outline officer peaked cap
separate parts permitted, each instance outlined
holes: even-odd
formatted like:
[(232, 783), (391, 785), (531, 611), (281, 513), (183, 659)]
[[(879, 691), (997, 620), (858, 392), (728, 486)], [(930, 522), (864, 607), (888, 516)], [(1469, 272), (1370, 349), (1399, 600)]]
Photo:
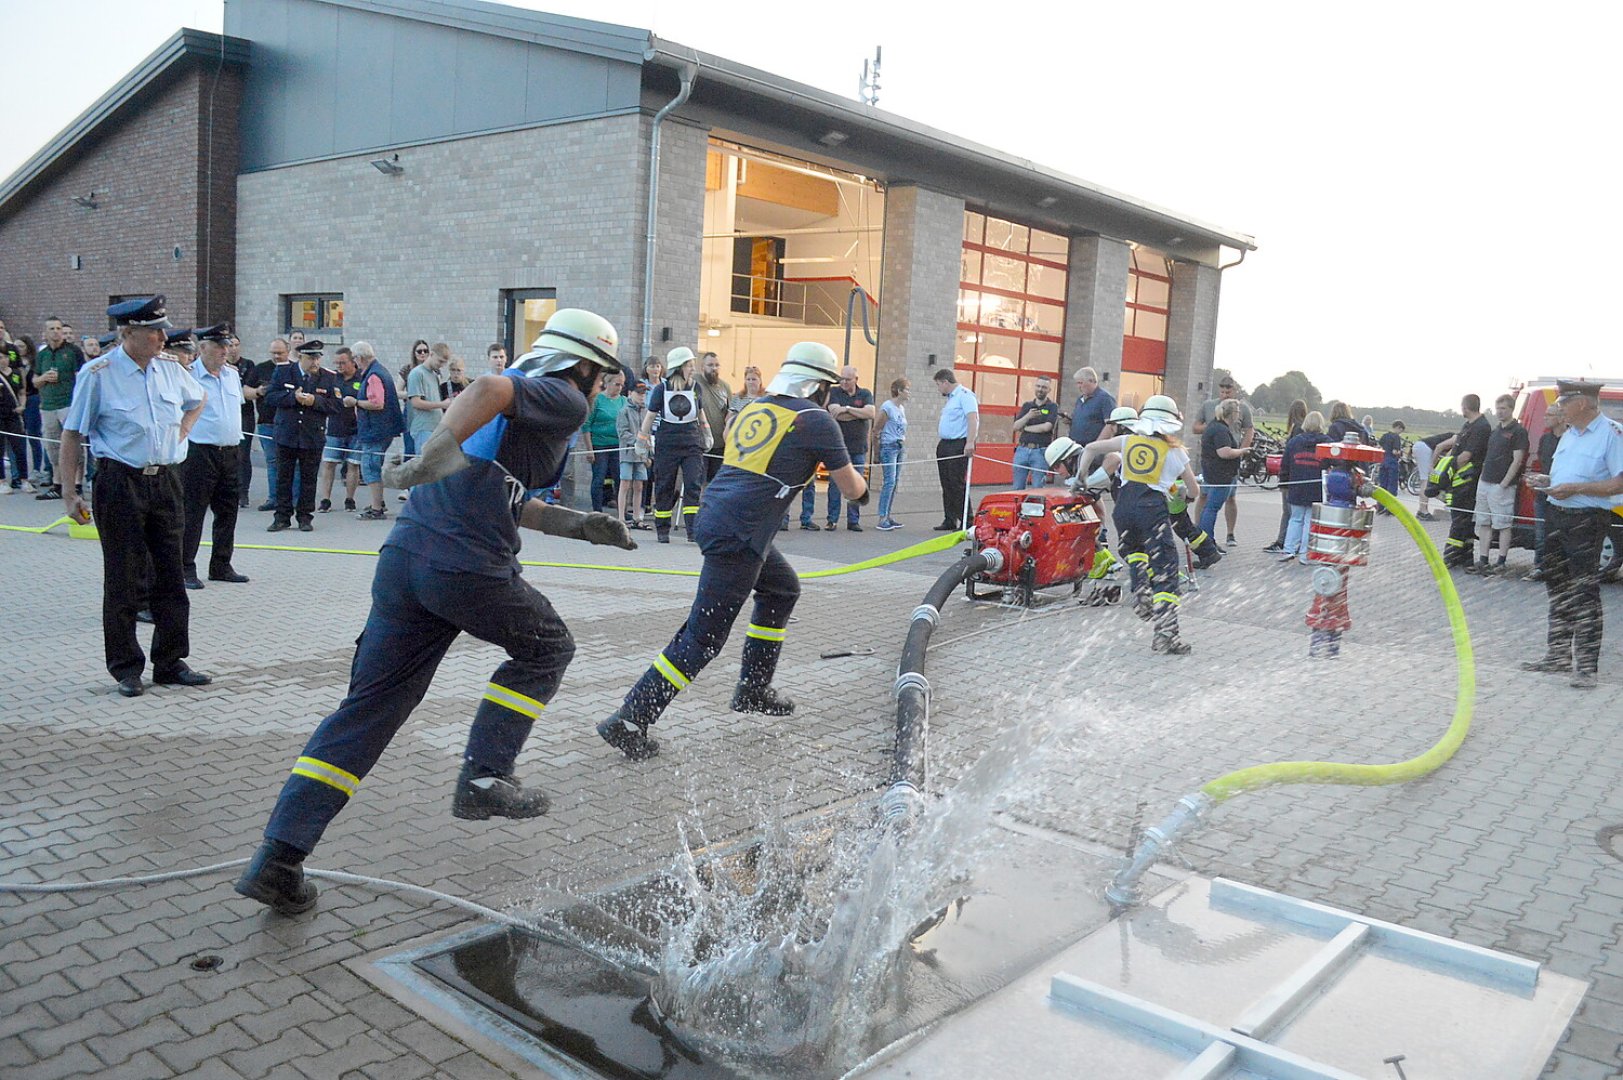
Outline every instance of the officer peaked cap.
[(1573, 396), (1584, 395), (1598, 400), (1604, 384), (1599, 382), (1593, 382), (1582, 380), (1557, 380), (1557, 400), (1562, 400)]
[(160, 294), (154, 296), (134, 299), (110, 306), (107, 310), (108, 317), (114, 320), (116, 325), (146, 327), (160, 329), (169, 329), (173, 325), (166, 316), (166, 297)]
[(295, 347), (295, 351), (302, 355), (320, 355), (324, 353), (325, 343), (318, 339), (311, 339), (303, 342)]

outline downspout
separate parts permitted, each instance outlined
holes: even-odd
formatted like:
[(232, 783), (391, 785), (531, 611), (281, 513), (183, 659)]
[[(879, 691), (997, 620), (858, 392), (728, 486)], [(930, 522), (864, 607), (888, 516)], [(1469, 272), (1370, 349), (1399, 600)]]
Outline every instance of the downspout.
[[(646, 224), (645, 270), (643, 288), (643, 314), (640, 347), (644, 356), (649, 355), (652, 346), (653, 324), (653, 291), (657, 234), (657, 205), (659, 186), (662, 123), (669, 114), (688, 100), (699, 70), (697, 57), (683, 62), (679, 69), (680, 87), (677, 95), (654, 115), (651, 126), (649, 183)], [(657, 47), (652, 41), (644, 55), (645, 61), (653, 61), (658, 53)]]

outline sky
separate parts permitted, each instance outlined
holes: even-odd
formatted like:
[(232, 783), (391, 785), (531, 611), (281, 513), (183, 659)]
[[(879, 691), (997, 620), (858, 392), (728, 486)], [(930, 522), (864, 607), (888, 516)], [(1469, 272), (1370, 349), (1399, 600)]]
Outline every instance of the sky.
[[(515, 5), (646, 28), (665, 38), (854, 98), (863, 60), (884, 46), (879, 107), (1256, 239), (1259, 248), (1223, 277), (1216, 360), (1249, 388), (1289, 369), (1303, 370), (1327, 396), (1346, 398), (1358, 411), (1379, 405), (1455, 408), (1462, 393), (1498, 394), (1516, 380), (1560, 373), (1623, 377), (1617, 345), (1599, 339), (1607, 297), (1623, 296), (1623, 216), (1616, 211), (1616, 110), (1623, 70), (1614, 57), (1623, 4), (1415, 4), (1185, 3), (1087, 5), (1027, 2), (794, 8), (736, 1), (518, 0)], [(0, 0), (0, 36), (14, 59), (0, 99), (0, 177), (9, 174), (181, 25), (219, 31), (223, 7), (207, 0)], [(67, 58), (98, 58), (75, 77), (30, 78), (22, 58), (47, 41)]]

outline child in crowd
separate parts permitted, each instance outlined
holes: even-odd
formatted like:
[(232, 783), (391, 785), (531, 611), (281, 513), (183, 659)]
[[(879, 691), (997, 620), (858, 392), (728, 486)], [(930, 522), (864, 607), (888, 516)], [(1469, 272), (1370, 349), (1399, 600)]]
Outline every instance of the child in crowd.
[(649, 453), (638, 442), (637, 438), (647, 414), (646, 395), (648, 385), (639, 379), (628, 386), (625, 394), (626, 403), (616, 419), (616, 429), (619, 448), (619, 477), (617, 509), (622, 520), (632, 529), (646, 530), (650, 527), (643, 520), (644, 503), (643, 492), (648, 476)]

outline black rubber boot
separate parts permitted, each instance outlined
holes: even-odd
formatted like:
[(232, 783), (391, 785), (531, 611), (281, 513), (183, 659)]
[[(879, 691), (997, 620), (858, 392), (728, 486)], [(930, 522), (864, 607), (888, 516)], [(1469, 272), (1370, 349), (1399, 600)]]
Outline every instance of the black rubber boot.
[(597, 733), (610, 745), (622, 751), (632, 761), (644, 761), (659, 754), (659, 743), (647, 736), (648, 725), (640, 724), (625, 718), (622, 711), (617, 711), (596, 726)]
[(1169, 655), (1186, 655), (1192, 652), (1191, 646), (1173, 634), (1156, 634), (1152, 642), (1152, 652)]
[(273, 840), (265, 840), (234, 887), (237, 893), (266, 905), (278, 914), (290, 916), (306, 912), (315, 906), (318, 892), (313, 884), (305, 880), (302, 868), (303, 854), (286, 844)]
[(736, 687), (731, 703), (732, 711), (743, 713), (757, 713), (775, 716), (785, 716), (792, 715), (794, 708), (793, 701), (776, 690), (770, 685), (762, 687), (740, 682)]
[(511, 775), (476, 774), (471, 763), (465, 761), (453, 795), (452, 812), (454, 817), (467, 820), (486, 820), (494, 816), (517, 819), (532, 818), (546, 814), (551, 806), (545, 793), (535, 790), (527, 790)]

